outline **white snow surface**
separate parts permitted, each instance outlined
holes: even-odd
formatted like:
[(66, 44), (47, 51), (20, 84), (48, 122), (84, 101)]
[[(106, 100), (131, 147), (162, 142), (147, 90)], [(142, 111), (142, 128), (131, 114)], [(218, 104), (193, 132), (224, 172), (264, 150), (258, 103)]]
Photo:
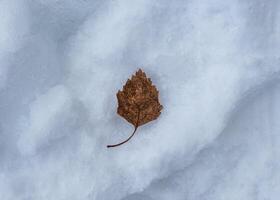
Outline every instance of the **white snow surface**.
[[(278, 200), (280, 195), (280, 26), (280, 1), (276, 0), (211, 0), (77, 0), (0, 0), (0, 200)], [(124, 140), (134, 128), (116, 113), (117, 105), (116, 93), (131, 75), (139, 68), (143, 69), (160, 91), (160, 100), (164, 108), (158, 119), (139, 128), (137, 134), (129, 143), (115, 149), (107, 149), (106, 145)]]

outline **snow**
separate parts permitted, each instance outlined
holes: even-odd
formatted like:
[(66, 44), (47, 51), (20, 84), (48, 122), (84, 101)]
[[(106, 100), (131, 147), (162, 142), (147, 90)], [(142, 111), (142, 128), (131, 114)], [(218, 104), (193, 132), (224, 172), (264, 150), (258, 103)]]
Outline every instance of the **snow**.
[[(92, 199), (112, 200), (163, 199), (239, 199), (250, 200), (263, 199), (276, 200), (280, 194), (279, 147), (280, 140), (279, 133), (280, 104), (279, 81), (280, 73), (279, 40), (280, 28), (279, 2), (275, 0), (221, 1), (192, 0), (158, 1), (141, 0), (91, 1), (61, 1), (1, 0), (0, 5), (0, 151), (0, 199), (43, 199)], [(107, 149), (106, 145), (123, 140), (133, 131), (133, 127), (116, 114), (117, 103), (115, 94), (130, 76), (140, 67), (147, 73), (160, 92), (160, 100), (164, 108), (159, 119), (140, 127), (136, 135), (129, 143), (115, 149)]]

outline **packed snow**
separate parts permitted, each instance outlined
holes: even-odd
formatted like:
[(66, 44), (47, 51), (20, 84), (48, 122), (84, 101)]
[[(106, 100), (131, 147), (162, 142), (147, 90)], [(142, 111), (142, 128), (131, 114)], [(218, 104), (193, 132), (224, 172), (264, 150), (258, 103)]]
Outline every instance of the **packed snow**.
[[(230, 1), (218, 0), (133, 0), (92, 0), (0, 0), (0, 188), (0, 200), (174, 200), (278, 200), (280, 195), (280, 36), (280, 0), (234, 0)], [(105, 145), (124, 140), (134, 128), (116, 113), (117, 105), (116, 93), (139, 68), (143, 69), (160, 91), (160, 101), (164, 108), (158, 119), (140, 127), (132, 140), (118, 148), (108, 149)]]

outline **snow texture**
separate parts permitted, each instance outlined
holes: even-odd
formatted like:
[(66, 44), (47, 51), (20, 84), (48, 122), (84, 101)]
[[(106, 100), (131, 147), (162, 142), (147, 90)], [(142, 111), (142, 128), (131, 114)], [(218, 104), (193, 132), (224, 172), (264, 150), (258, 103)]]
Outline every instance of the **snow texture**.
[[(100, 0), (0, 0), (0, 200), (194, 200), (278, 200), (280, 195), (280, 59), (280, 0), (233, 0), (229, 1), (219, 0), (112, 0), (108, 1)], [(140, 127), (137, 134), (129, 143), (115, 149), (107, 149), (106, 145), (125, 139), (133, 130), (132, 126), (116, 114), (117, 103), (115, 94), (132, 74), (140, 67), (149, 75), (160, 92), (160, 100), (164, 108), (159, 119)]]

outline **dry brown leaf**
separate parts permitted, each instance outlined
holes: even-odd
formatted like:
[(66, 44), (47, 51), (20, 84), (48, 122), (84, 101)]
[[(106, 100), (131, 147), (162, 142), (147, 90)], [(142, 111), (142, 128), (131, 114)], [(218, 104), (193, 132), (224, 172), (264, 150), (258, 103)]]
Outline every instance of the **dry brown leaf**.
[(124, 141), (120, 143), (113, 145), (108, 145), (107, 148), (119, 146), (125, 143), (131, 139), (135, 133), (138, 127), (151, 121), (157, 119), (160, 114), (163, 107), (159, 101), (159, 93), (156, 88), (152, 83), (151, 79), (146, 77), (146, 74), (140, 68), (132, 78), (127, 80), (126, 84), (123, 87), (123, 91), (118, 91), (117, 96), (118, 102), (118, 106), (117, 113), (124, 118), (130, 123), (134, 125), (134, 131), (130, 137)]

